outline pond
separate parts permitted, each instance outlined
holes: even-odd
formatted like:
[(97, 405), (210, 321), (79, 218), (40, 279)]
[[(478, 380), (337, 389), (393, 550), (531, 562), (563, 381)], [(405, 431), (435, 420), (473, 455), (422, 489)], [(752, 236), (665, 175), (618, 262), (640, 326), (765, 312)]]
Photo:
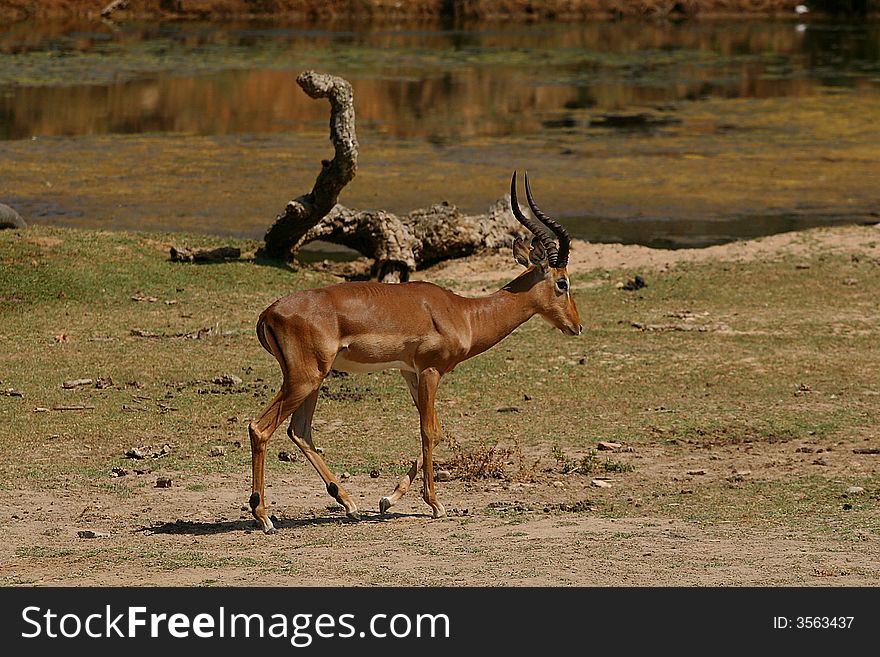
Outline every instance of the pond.
[(311, 68), (343, 76), (353, 84), (361, 154), (360, 173), (340, 201), (352, 207), (379, 207), (400, 213), (447, 199), (468, 212), (482, 212), (505, 191), (512, 168), (529, 168), (540, 201), (582, 238), (676, 247), (702, 245), (821, 224), (871, 220), (875, 213), (879, 145), (875, 127), (880, 101), (880, 24), (764, 20), (455, 26), (395, 25), (336, 31), (261, 23), (74, 24), (20, 23), (0, 29), (0, 196), (32, 221), (99, 227), (202, 232), (260, 237), (287, 200), (309, 190), (327, 149), (327, 104), (309, 99), (293, 81), (300, 71)]

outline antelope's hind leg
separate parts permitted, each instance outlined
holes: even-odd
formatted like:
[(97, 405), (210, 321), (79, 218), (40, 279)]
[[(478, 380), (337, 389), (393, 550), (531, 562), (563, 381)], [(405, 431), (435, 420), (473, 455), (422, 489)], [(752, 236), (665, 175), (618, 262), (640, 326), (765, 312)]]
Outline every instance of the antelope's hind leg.
[(254, 516), (265, 533), (273, 533), (275, 529), (266, 511), (265, 502), (265, 457), (267, 444), (278, 426), (303, 404), (313, 391), (313, 385), (300, 383), (289, 386), (285, 384), (272, 401), (263, 411), (257, 419), (251, 422), (248, 429), (251, 443), (253, 485), (249, 503)]
[(357, 507), (351, 498), (341, 485), (335, 476), (326, 465), (322, 457), (315, 448), (311, 434), (312, 430), (311, 424), (320, 391), (319, 387), (311, 393), (294, 413), (287, 431), (288, 435), (310, 462), (324, 481), (328, 493), (340, 504), (345, 508), (348, 517), (356, 520), (360, 519)]

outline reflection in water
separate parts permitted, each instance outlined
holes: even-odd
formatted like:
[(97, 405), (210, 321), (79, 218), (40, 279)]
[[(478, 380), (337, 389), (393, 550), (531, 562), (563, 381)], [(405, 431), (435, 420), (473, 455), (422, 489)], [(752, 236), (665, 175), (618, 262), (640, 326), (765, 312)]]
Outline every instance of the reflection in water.
[(800, 32), (793, 23), (690, 23), (679, 24), (603, 23), (444, 31), (313, 32), (297, 29), (194, 25), (167, 25), (114, 32), (70, 31), (39, 33), (19, 25), (0, 37), (0, 138), (116, 133), (175, 132), (209, 135), (319, 129), (326, 122), (326, 108), (306, 97), (294, 82), (295, 74), (308, 67), (331, 70), (352, 80), (360, 128), (399, 138), (417, 138), (440, 144), (472, 137), (525, 136), (552, 127), (572, 128), (590, 122), (582, 113), (660, 106), (708, 97), (761, 97), (811, 95), (827, 85), (880, 87), (880, 25), (813, 25)]
[[(877, 184), (874, 127), (880, 88), (880, 24), (811, 23), (805, 29), (792, 22), (697, 22), (678, 23), (600, 23), (456, 29), (395, 29), (330, 32), (278, 26), (171, 24), (113, 29), (93, 23), (77, 27), (18, 24), (0, 31), (0, 141), (1, 194), (35, 220), (73, 225), (217, 232), (258, 238), (288, 198), (286, 190), (305, 191), (314, 179), (316, 142), (326, 147), (327, 105), (307, 97), (295, 83), (296, 73), (311, 68), (343, 75), (353, 84), (364, 169), (346, 190), (344, 202), (355, 207), (380, 207), (400, 213), (447, 198), (470, 212), (484, 211), (512, 166), (541, 168), (556, 212), (580, 238), (666, 246), (692, 246), (871, 216)], [(42, 139), (96, 134), (94, 139)]]

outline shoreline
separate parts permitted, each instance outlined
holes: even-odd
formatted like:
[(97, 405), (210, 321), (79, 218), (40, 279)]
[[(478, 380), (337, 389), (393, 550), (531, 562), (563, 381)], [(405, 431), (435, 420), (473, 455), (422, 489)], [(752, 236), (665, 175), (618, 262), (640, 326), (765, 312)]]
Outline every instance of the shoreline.
[[(880, 3), (875, 0), (854, 0), (844, 3), (815, 0), (754, 0), (739, 2), (727, 0), (687, 0), (680, 2), (653, 0), (634, 2), (623, 0), (547, 0), (541, 3), (524, 0), (504, 0), (498, 3), (481, 0), (415, 0), (403, 3), (392, 0), (266, 0), (260, 3), (249, 0), (130, 0), (117, 6), (107, 0), (46, 0), (36, 5), (28, 0), (0, 0), (0, 18), (6, 21), (80, 19), (124, 21), (135, 20), (218, 20), (222, 19), (273, 20), (314, 23), (407, 21), (412, 22), (437, 21), (527, 22), (546, 21), (570, 22), (632, 18), (661, 19), (705, 18), (709, 19), (766, 17), (807, 19), (841, 15), (877, 16), (880, 12)], [(795, 9), (801, 5), (810, 10), (801, 16)]]

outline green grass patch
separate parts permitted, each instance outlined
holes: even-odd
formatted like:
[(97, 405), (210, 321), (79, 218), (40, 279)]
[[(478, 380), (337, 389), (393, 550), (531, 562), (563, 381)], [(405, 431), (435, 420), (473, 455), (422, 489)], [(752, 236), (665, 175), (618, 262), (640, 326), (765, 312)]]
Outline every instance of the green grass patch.
[[(845, 283), (850, 279), (866, 280), (876, 264), (828, 254), (740, 263), (691, 263), (645, 273), (649, 287), (631, 293), (613, 285), (634, 271), (574, 272), (574, 289), (586, 329), (581, 339), (567, 338), (535, 318), (494, 348), (458, 367), (440, 386), (438, 410), (450, 441), (437, 448), (438, 461), (459, 462), (487, 477), (521, 481), (560, 474), (610, 474), (627, 481), (611, 490), (635, 486), (649, 462), (594, 452), (598, 440), (621, 442), (638, 451), (657, 447), (685, 454), (697, 449), (806, 442), (818, 446), (862, 438), (880, 423), (876, 374), (880, 366), (876, 289)], [(36, 227), (22, 232), (0, 231), (0, 346), (4, 354), (0, 388), (20, 391), (23, 396), (0, 396), (6, 438), (0, 445), (0, 481), (4, 487), (61, 488), (73, 481), (126, 498), (137, 489), (109, 475), (115, 466), (171, 475), (191, 492), (207, 491), (198, 475), (240, 476), (251, 468), (247, 425), (273, 396), (281, 379), (277, 364), (259, 345), (253, 332), (258, 313), (284, 293), (328, 283), (331, 279), (307, 270), (265, 265), (246, 256), (242, 261), (200, 266), (169, 262), (166, 236)], [(359, 395), (321, 395), (314, 437), (334, 472), (401, 474), (420, 450), (417, 415), (400, 374), (392, 371), (328, 380), (328, 394), (346, 387)], [(855, 527), (876, 503), (869, 495), (844, 511), (828, 476), (755, 482), (683, 496), (671, 489), (636, 506), (621, 501), (596, 503), (603, 514), (654, 513), (708, 522), (734, 520), (793, 524), (806, 514), (827, 514), (827, 527)], [(267, 474), (270, 481), (296, 467), (273, 458), (279, 449), (293, 449), (281, 430), (270, 446)], [(135, 461), (124, 456), (131, 447), (170, 448), (162, 457)], [(112, 380), (108, 387), (61, 388), (65, 379)], [(517, 509), (499, 508), (489, 513), (511, 519), (523, 515)], [(214, 381), (225, 373), (243, 380), (232, 387)], [(254, 242), (239, 242), (245, 254), (254, 252)], [(219, 244), (216, 238), (198, 237), (198, 244)], [(224, 456), (210, 456), (213, 446), (223, 446)], [(77, 405), (85, 410), (59, 411), (52, 408)], [(135, 329), (161, 335), (143, 338)]]

